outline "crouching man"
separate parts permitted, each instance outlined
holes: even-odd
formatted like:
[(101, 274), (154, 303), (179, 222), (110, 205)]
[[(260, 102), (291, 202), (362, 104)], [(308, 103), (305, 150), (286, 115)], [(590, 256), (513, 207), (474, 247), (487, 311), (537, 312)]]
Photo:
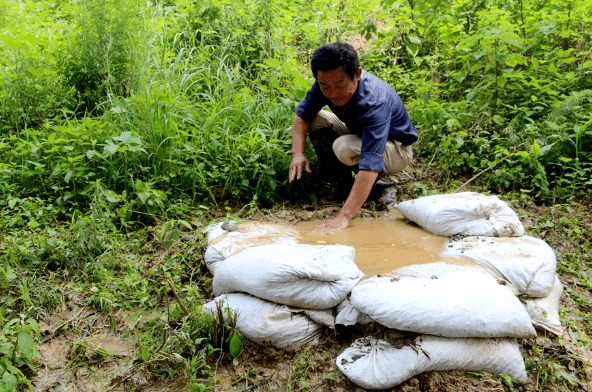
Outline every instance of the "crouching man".
[[(356, 50), (350, 44), (337, 42), (323, 45), (314, 52), (311, 62), (311, 69), (316, 80), (296, 110), (292, 134), (292, 158), (289, 170), (289, 183), (301, 178), (303, 171), (312, 172), (304, 152), (307, 133), (310, 138), (322, 168), (333, 188), (333, 194), (336, 198), (347, 199), (338, 215), (319, 228), (323, 232), (332, 232), (346, 228), (370, 195), (378, 192), (387, 206), (394, 204), (396, 200), (396, 190), (388, 175), (401, 171), (412, 162), (413, 155), (411, 145), (419, 138), (399, 95), (388, 83), (361, 68)], [(326, 105), (331, 109), (332, 113), (321, 109)], [(354, 182), (352, 172), (358, 172)]]

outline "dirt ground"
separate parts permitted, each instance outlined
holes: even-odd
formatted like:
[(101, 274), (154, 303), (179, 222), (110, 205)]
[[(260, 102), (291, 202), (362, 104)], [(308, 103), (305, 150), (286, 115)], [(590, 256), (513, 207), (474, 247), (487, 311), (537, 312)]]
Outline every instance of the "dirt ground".
[[(36, 391), (175, 391), (186, 390), (181, 382), (168, 380), (164, 383), (140, 372), (128, 377), (130, 367), (136, 357), (135, 331), (139, 328), (137, 315), (120, 311), (110, 318), (105, 313), (90, 311), (81, 306), (82, 300), (73, 293), (54, 317), (53, 325), (65, 322), (69, 324), (54, 334), (48, 325), (40, 324), (44, 337), (39, 348), (44, 360), (34, 383)], [(296, 390), (319, 391), (363, 391), (337, 369), (335, 360), (356, 338), (384, 333), (384, 328), (378, 325), (348, 327), (338, 326), (336, 330), (325, 329), (320, 343), (291, 352), (270, 348), (263, 348), (246, 340), (241, 353), (235, 362), (213, 355), (210, 360), (211, 371), (209, 381), (212, 391), (291, 391)], [(535, 364), (548, 363), (550, 375), (555, 363), (562, 363), (574, 378), (574, 386), (564, 382), (548, 382), (549, 374), (543, 385), (539, 367), (539, 373), (529, 372), (530, 383), (525, 385), (510, 385), (501, 378), (481, 372), (469, 373), (463, 371), (427, 372), (416, 376), (389, 390), (410, 392), (465, 391), (556, 391), (572, 390), (592, 391), (592, 368), (589, 361), (590, 353), (581, 350), (565, 336), (565, 343), (545, 331), (538, 331), (538, 338), (520, 341), (525, 359)], [(299, 222), (327, 218), (335, 215), (340, 206), (278, 205), (271, 209), (258, 211), (251, 219), (266, 222), (286, 222), (294, 224)], [(414, 199), (411, 187), (405, 186), (410, 176), (405, 173), (396, 178), (400, 185), (399, 201)], [(541, 213), (541, 207), (527, 203), (515, 202), (513, 207), (520, 215), (528, 212)], [(588, 311), (564, 294), (560, 306), (575, 313)], [(359, 217), (374, 217), (380, 215), (370, 203), (360, 212)], [(569, 287), (575, 286), (573, 275), (561, 276), (562, 282)], [(563, 252), (565, 244), (555, 241), (550, 241), (556, 252)], [(204, 300), (213, 299), (211, 292), (204, 287)], [(430, 180), (429, 175), (424, 178), (414, 172), (414, 180)], [(527, 229), (535, 224), (527, 219), (523, 223)], [(544, 238), (550, 234), (543, 232), (538, 236)], [(126, 382), (111, 383), (118, 378)], [(584, 292), (580, 295), (591, 295)]]

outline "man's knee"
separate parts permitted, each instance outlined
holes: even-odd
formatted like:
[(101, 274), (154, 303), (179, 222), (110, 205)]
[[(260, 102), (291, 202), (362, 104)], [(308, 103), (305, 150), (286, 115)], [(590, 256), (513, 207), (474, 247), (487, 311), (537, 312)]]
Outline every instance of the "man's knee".
[(310, 123), (310, 132), (314, 132), (321, 129), (326, 128), (332, 128), (338, 136), (349, 134), (346, 125), (334, 114), (325, 110), (321, 110)]
[(385, 149), (385, 171), (390, 174), (394, 174), (399, 172), (406, 168), (413, 160), (413, 151), (411, 146), (406, 146), (397, 141), (389, 140)]
[(344, 164), (348, 166), (353, 166), (359, 164), (359, 157), (361, 150), (362, 140), (356, 135), (345, 135), (339, 137), (334, 141), (333, 146), (333, 151), (338, 159)]

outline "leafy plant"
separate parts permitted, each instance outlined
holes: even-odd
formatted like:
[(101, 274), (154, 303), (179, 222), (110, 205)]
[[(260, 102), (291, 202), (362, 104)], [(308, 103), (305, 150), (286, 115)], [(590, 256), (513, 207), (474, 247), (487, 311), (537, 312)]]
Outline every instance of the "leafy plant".
[(35, 339), (39, 339), (40, 333), (39, 327), (35, 319), (27, 318), (22, 314), (17, 318), (7, 321), (5, 307), (0, 307), (0, 325), (2, 329), (0, 333), (0, 386), (3, 391), (7, 391), (14, 390), (21, 385), (26, 385), (31, 389), (32, 385), (26, 375), (34, 370), (33, 362), (36, 358), (41, 360), (41, 356), (35, 347)]

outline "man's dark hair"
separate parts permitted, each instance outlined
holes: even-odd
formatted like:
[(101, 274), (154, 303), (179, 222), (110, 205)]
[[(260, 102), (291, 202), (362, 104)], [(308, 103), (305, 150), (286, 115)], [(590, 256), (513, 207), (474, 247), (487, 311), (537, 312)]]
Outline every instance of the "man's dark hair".
[(344, 70), (349, 77), (353, 79), (360, 65), (358, 55), (353, 46), (347, 43), (341, 42), (336, 42), (334, 43), (324, 44), (315, 50), (311, 60), (311, 67), (313, 74), (316, 80), (318, 71), (327, 72), (335, 69), (343, 65)]

